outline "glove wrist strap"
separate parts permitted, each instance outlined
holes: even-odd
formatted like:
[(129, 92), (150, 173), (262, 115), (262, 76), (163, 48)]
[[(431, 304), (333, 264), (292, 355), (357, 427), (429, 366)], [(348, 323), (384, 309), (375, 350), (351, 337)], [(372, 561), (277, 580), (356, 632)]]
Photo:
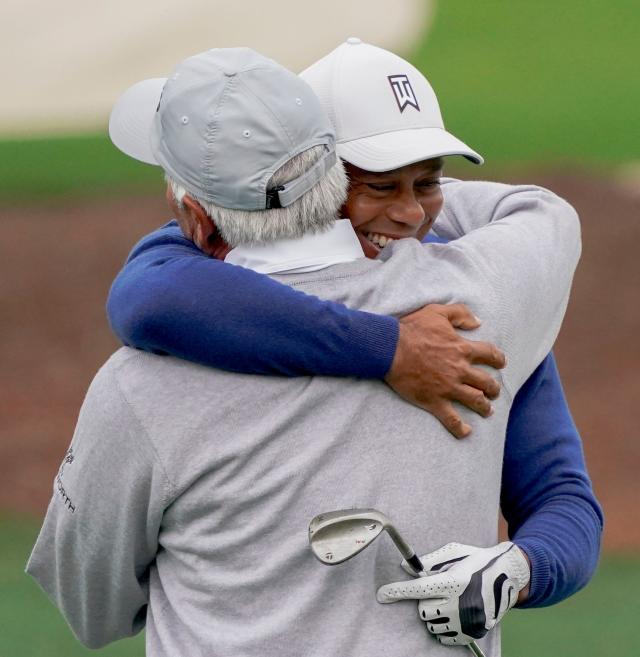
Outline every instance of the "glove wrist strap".
[(526, 587), (530, 580), (530, 566), (527, 558), (522, 550), (516, 545), (512, 543), (513, 547), (503, 556), (508, 560), (510, 576), (517, 582), (518, 590), (519, 591)]

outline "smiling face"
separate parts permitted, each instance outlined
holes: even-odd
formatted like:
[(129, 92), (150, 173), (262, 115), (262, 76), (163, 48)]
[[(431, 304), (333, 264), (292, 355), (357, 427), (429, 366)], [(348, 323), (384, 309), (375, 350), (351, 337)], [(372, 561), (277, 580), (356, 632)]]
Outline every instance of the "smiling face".
[(389, 241), (409, 237), (421, 239), (427, 234), (442, 207), (443, 199), (439, 180), (442, 174), (443, 159), (437, 158), (408, 165), (392, 171), (376, 173), (364, 171), (345, 161), (345, 166), (350, 179), (349, 195), (341, 211), (342, 217), (350, 219), (368, 257), (374, 257)]

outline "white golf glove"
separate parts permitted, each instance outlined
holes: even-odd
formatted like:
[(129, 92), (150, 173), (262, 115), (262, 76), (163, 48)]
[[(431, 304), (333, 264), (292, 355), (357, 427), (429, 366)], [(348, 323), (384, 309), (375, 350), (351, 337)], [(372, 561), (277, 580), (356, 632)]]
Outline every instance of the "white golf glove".
[[(417, 599), (419, 615), (426, 622), (428, 630), (444, 645), (463, 645), (485, 636), (517, 601), (518, 593), (528, 584), (530, 577), (529, 563), (521, 550), (511, 542), (504, 542), (489, 548), (481, 548), (452, 542), (421, 558), (426, 575), (417, 579), (383, 585), (377, 592), (378, 603), (389, 603), (407, 599)], [(403, 568), (413, 574), (408, 565), (403, 561)]]

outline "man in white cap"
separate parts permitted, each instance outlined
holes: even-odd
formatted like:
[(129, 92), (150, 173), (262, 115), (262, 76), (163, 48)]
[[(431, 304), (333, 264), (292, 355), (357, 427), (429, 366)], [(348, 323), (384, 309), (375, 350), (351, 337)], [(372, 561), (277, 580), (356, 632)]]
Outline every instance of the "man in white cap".
[[(468, 366), (480, 353), (490, 353), (485, 343), (465, 343), (438, 313), (447, 312), (464, 321), (463, 329), (477, 326), (461, 306), (430, 306), (397, 321), (394, 317), (361, 312), (355, 308), (374, 309), (358, 302), (353, 309), (301, 293), (253, 271), (269, 271), (262, 264), (230, 252), (226, 263), (203, 256), (225, 257), (229, 250), (197, 238), (198, 247), (171, 224), (141, 241), (115, 282), (108, 306), (113, 327), (126, 344), (183, 357), (203, 364), (247, 373), (312, 374), (385, 379), (407, 399), (433, 412), (455, 435), (462, 435), (455, 420), (464, 417), (463, 429), (469, 430), (470, 413), (449, 413), (453, 398), (486, 416), (494, 393), (487, 373)], [(341, 215), (350, 218), (366, 254), (373, 257), (392, 238), (411, 236), (438, 242), (430, 228), (436, 216), (435, 232), (450, 239), (460, 235), (469, 216), (481, 223), (530, 210), (532, 193), (551, 208), (556, 197), (538, 188), (440, 179), (441, 158), (458, 153), (479, 164), (482, 157), (444, 129), (436, 97), (426, 78), (404, 59), (354, 38), (343, 44), (301, 74), (319, 96), (337, 132), (337, 150), (350, 174), (350, 191)], [(603, 517), (586, 472), (580, 437), (570, 415), (552, 354), (547, 356), (515, 396), (508, 423), (502, 472), (501, 506), (512, 540), (525, 551), (532, 565), (532, 588), (520, 597), (520, 606), (541, 606), (559, 602), (586, 584), (597, 567)], [(187, 236), (194, 237), (188, 220), (175, 208)], [(431, 631), (452, 631), (437, 623), (427, 625)], [(482, 316), (484, 321), (500, 321), (498, 317)], [(462, 540), (452, 531), (448, 541)], [(471, 357), (467, 361), (461, 356), (466, 348)], [(446, 301), (457, 299), (453, 289)]]
[[(513, 395), (552, 345), (561, 321), (581, 245), (576, 215), (566, 203), (542, 190), (531, 190), (517, 212), (509, 212), (509, 193), (504, 194), (505, 213), (489, 223), (471, 216), (458, 217), (463, 237), (454, 244), (426, 248), (416, 240), (397, 240), (376, 260), (366, 259), (349, 221), (335, 219), (346, 193), (346, 180), (334, 154), (333, 130), (311, 90), (297, 77), (247, 49), (214, 50), (186, 60), (163, 85), (149, 82), (141, 97), (127, 96), (119, 103), (122, 150), (161, 165), (167, 175), (177, 213), (198, 246), (209, 250), (218, 233), (232, 248), (231, 259), (309, 293), (395, 316), (444, 300), (465, 302), (484, 317), (500, 317), (478, 328), (478, 337), (506, 345), (510, 358), (500, 377), (506, 390), (473, 441), (446, 441), (443, 426), (375, 381), (314, 377), (270, 379), (222, 372), (125, 348), (117, 352), (100, 371), (90, 387), (28, 569), (59, 606), (79, 639), (93, 647), (137, 632), (146, 622), (148, 655), (307, 655), (448, 654), (449, 649), (432, 642), (407, 607), (375, 605), (368, 594), (395, 576), (395, 556), (388, 545), (379, 542), (369, 558), (332, 570), (315, 561), (306, 545), (308, 520), (326, 509), (373, 505), (390, 511), (414, 544), (437, 547), (453, 536), (471, 545), (495, 544), (504, 430)], [(458, 556), (469, 578), (489, 569), (505, 595), (484, 628), (486, 633), (513, 603), (530, 579), (527, 559), (516, 545), (508, 543)], [(466, 626), (451, 618), (454, 635), (443, 627), (442, 638), (467, 643)], [(498, 635), (492, 630), (482, 639), (489, 654), (499, 654)], [(478, 198), (480, 209), (493, 199)]]

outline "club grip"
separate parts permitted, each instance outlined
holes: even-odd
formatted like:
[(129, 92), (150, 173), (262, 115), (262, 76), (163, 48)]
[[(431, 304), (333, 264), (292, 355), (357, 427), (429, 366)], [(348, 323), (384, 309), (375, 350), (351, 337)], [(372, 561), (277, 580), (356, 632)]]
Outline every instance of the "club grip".
[(414, 571), (416, 574), (420, 574), (424, 570), (422, 563), (417, 555), (413, 553), (413, 555), (404, 559)]

